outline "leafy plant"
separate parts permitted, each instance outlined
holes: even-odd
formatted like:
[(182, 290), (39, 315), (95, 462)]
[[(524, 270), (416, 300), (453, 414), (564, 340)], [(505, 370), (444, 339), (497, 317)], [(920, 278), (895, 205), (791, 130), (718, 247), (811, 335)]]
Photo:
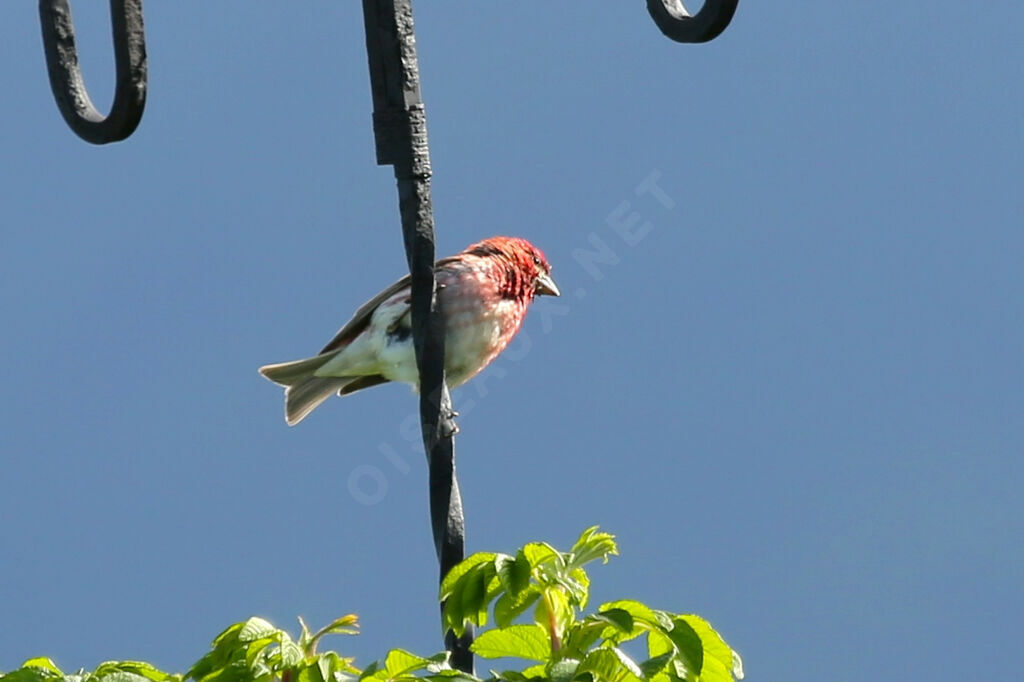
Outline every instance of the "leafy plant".
[[(490, 671), (490, 678), (479, 678), (450, 668), (446, 652), (425, 658), (397, 648), (362, 670), (354, 667), (353, 660), (333, 652), (316, 652), (319, 641), (328, 634), (357, 634), (357, 616), (345, 615), (313, 633), (300, 618), (301, 631), (297, 640), (259, 617), (230, 626), (214, 639), (211, 650), (183, 675), (165, 673), (144, 662), (104, 662), (94, 671), (65, 674), (48, 658), (29, 659), (17, 670), (0, 675), (0, 682), (324, 682), (530, 682), (730, 682), (743, 676), (741, 660), (704, 618), (658, 610), (633, 600), (610, 601), (585, 616), (591, 584), (584, 565), (618, 554), (613, 535), (589, 527), (566, 553), (543, 543), (529, 543), (514, 554), (476, 553), (454, 567), (442, 583), (443, 625), (461, 635), (469, 622), (483, 628), (492, 614), (494, 627), (481, 631), (471, 647), (476, 655), (490, 659), (520, 659), (525, 667), (518, 670)], [(646, 655), (640, 661), (627, 654), (622, 645), (632, 640), (642, 641)]]

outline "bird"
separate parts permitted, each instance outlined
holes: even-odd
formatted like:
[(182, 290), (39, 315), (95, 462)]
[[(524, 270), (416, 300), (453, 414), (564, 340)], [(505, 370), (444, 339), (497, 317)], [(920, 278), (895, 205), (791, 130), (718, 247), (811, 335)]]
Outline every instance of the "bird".
[[(542, 251), (524, 238), (497, 236), (474, 243), (458, 254), (437, 261), (434, 269), (440, 307), (445, 321), (445, 369), (449, 387), (457, 387), (477, 374), (502, 352), (521, 327), (527, 311), (536, 296), (561, 294), (551, 275), (551, 266)], [(317, 355), (303, 359), (260, 367), (258, 372), (271, 381), (285, 387), (285, 421), (293, 427), (333, 394), (344, 396), (366, 388), (390, 382), (408, 383), (418, 390), (418, 374), (412, 337), (411, 314), (411, 279), (408, 274), (363, 304)]]

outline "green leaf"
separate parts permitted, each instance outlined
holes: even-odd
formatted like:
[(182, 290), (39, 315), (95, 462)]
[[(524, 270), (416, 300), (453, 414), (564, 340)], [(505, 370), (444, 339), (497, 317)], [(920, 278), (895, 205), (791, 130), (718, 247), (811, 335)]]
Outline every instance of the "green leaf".
[(258, 664), (266, 663), (264, 654), (269, 646), (275, 643), (275, 637), (266, 637), (249, 643), (245, 650), (245, 663), (247, 668), (252, 669)]
[(640, 677), (647, 679), (651, 678), (665, 669), (665, 668), (674, 655), (671, 651), (648, 659), (639, 664), (641, 672)]
[(358, 616), (355, 614), (348, 614), (336, 619), (322, 629), (318, 631), (317, 636), (321, 636), (329, 634), (340, 634), (351, 635), (358, 634)]
[(465, 627), (465, 615), (461, 607), (461, 600), (453, 597), (450, 597), (442, 602), (442, 622), (443, 630), (453, 630), (459, 637), (463, 634)]
[(212, 647), (215, 648), (227, 643), (233, 643), (238, 641), (238, 634), (242, 629), (246, 622), (242, 622), (231, 625), (227, 628), (216, 637), (212, 643)]
[(672, 628), (671, 618), (667, 617), (663, 612), (658, 612), (642, 603), (634, 600), (620, 600), (603, 604), (598, 608), (599, 612), (609, 611), (615, 609), (625, 611), (633, 618), (634, 622), (639, 621), (651, 626), (667, 630)]
[(522, 673), (527, 679), (543, 679), (546, 673), (546, 668), (545, 664), (537, 664), (523, 670)]
[(318, 656), (317, 663), (324, 682), (336, 682), (340, 678), (346, 678), (351, 674), (357, 674), (360, 672), (351, 665), (353, 659), (349, 658), (344, 658), (332, 651)]
[(714, 682), (719, 679), (725, 682), (731, 682), (733, 676), (741, 680), (743, 676), (742, 662), (719, 634), (713, 628), (708, 621), (694, 614), (680, 615), (677, 620), (685, 622), (696, 632), (702, 643), (704, 657), (703, 662), (704, 669), (700, 672), (703, 682)]
[(325, 675), (321, 666), (319, 665), (320, 661), (299, 666), (294, 678), (295, 682), (331, 682), (331, 678)]
[(570, 659), (563, 659), (553, 663), (547, 667), (547, 672), (551, 682), (570, 682), (576, 674), (580, 663), (578, 660)]
[(574, 612), (564, 591), (558, 588), (553, 587), (545, 589), (541, 598), (538, 602), (535, 611), (535, 622), (547, 630), (550, 635), (556, 636), (559, 640), (563, 640), (566, 632), (573, 624), (575, 620)]
[(606, 564), (609, 556), (618, 554), (617, 546), (612, 535), (607, 533), (599, 532), (596, 525), (585, 530), (570, 550), (571, 559), (570, 563), (574, 568), (599, 558)]
[(146, 682), (147, 678), (134, 673), (116, 670), (114, 670), (102, 675), (95, 675), (90, 678), (96, 682)]
[(538, 661), (547, 661), (551, 655), (550, 640), (543, 629), (535, 625), (513, 625), (507, 628), (498, 630), (488, 630), (479, 635), (470, 647), (473, 652), (485, 658), (515, 657)]
[(548, 563), (552, 563), (560, 567), (564, 567), (564, 562), (559, 552), (546, 543), (529, 543), (522, 548), (520, 552), (533, 569)]
[(601, 636), (602, 632), (607, 629), (614, 629), (604, 623), (592, 620), (589, 616), (587, 619), (575, 623), (566, 631), (562, 645), (562, 653), (567, 656), (584, 657)]
[(531, 570), (530, 562), (521, 549), (514, 558), (503, 554), (496, 555), (495, 568), (503, 589), (514, 598), (529, 585)]
[(246, 622), (240, 622), (230, 626), (220, 633), (212, 642), (212, 649), (191, 667), (185, 676), (199, 681), (206, 678), (227, 665), (235, 657), (241, 655), (238, 636)]
[(656, 630), (648, 632), (648, 655), (653, 658), (657, 657), (664, 654), (674, 655), (675, 648), (672, 642), (664, 632), (664, 630)]
[(326, 635), (331, 634), (335, 634), (354, 635), (358, 634), (358, 617), (354, 614), (348, 614), (336, 619), (310, 636), (308, 629), (302, 619), (299, 619), (303, 629), (300, 639), (300, 644), (306, 651), (310, 653), (314, 652), (317, 642)]
[(111, 682), (117, 682), (118, 678), (113, 677), (113, 673), (127, 673), (154, 682), (162, 682), (172, 676), (147, 663), (132, 661), (121, 661), (119, 662), (104, 662), (97, 667), (92, 676), (94, 680), (102, 679)]
[[(379, 661), (374, 661), (369, 665), (365, 668), (359, 676), (359, 680), (368, 679), (366, 678), (372, 677), (382, 670)], [(386, 671), (384, 671), (386, 675)]]
[(464, 580), (460, 582), (461, 594), (453, 594), (452, 598), (460, 598), (461, 604), (461, 610), (465, 618), (471, 619), (479, 625), (483, 625), (479, 620), (479, 612), (486, 609), (487, 574), (481, 565), (465, 576)]
[(60, 676), (64, 675), (57, 665), (50, 659), (45, 657), (36, 657), (25, 661), (20, 668), (31, 668), (43, 671), (48, 671)]
[(395, 677), (406, 674), (426, 668), (430, 662), (429, 660), (400, 649), (393, 649), (387, 655), (385, 659), (385, 669), (390, 677)]
[(607, 682), (618, 678), (624, 670), (621, 662), (615, 654), (609, 649), (600, 648), (592, 651), (586, 655), (578, 669), (577, 674), (588, 672), (596, 679)]
[(51, 660), (46, 658), (33, 658), (25, 662), (20, 668), (5, 674), (0, 677), (4, 682), (49, 682), (64, 678), (63, 674)]
[(704, 664), (704, 648), (703, 643), (699, 635), (687, 621), (681, 618), (675, 618), (672, 629), (664, 632), (675, 646), (687, 671), (695, 677), (702, 676)]
[(581, 568), (575, 568), (570, 572), (567, 586), (571, 591), (574, 599), (576, 603), (581, 609), (585, 608), (589, 599), (589, 590), (590, 580), (588, 574)]
[(226, 666), (217, 668), (200, 678), (195, 678), (199, 682), (251, 682), (254, 676), (244, 664), (243, 661)]
[(634, 632), (634, 620), (631, 614), (623, 608), (612, 608), (611, 609), (601, 610), (592, 616), (595, 620), (604, 621), (610, 624), (623, 633), (630, 634)]
[(267, 621), (258, 617), (253, 617), (245, 621), (238, 633), (237, 638), (238, 642), (251, 642), (268, 637), (272, 637), (282, 631), (275, 627)]
[(642, 672), (640, 668), (634, 660), (618, 647), (612, 647), (611, 650), (632, 678), (639, 678), (642, 676)]
[(280, 657), (281, 665), (285, 667), (292, 667), (297, 665), (303, 661), (303, 653), (301, 649), (291, 638), (287, 633), (282, 632), (280, 644)]
[(508, 627), (513, 621), (536, 601), (540, 595), (540, 589), (535, 585), (530, 585), (515, 597), (507, 592), (500, 597), (495, 604), (494, 611), (495, 624), (500, 628)]
[(465, 559), (452, 568), (441, 583), (439, 599), (442, 601), (448, 599), (456, 589), (456, 585), (466, 574), (475, 569), (481, 564), (492, 563), (495, 558), (495, 553), (478, 552)]

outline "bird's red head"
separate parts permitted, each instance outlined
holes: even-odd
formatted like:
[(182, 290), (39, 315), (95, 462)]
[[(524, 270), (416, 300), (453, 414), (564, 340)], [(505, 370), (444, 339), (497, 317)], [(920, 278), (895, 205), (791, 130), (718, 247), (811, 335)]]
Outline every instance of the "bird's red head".
[(506, 294), (511, 297), (530, 299), (537, 295), (546, 295), (559, 296), (560, 292), (551, 277), (551, 266), (542, 251), (527, 240), (521, 238), (500, 236), (487, 239), (470, 246), (463, 252), (469, 255), (495, 259), (504, 266)]

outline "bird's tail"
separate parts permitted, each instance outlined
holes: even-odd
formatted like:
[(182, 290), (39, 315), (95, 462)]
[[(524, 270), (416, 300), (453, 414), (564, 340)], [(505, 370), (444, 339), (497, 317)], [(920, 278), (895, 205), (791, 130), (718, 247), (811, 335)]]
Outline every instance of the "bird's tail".
[(291, 362), (264, 366), (259, 369), (260, 373), (271, 381), (286, 387), (285, 396), (285, 413), (286, 421), (290, 426), (298, 423), (330, 396), (341, 391), (349, 384), (362, 377), (318, 377), (313, 373), (333, 357), (336, 353), (327, 353), (322, 355)]

